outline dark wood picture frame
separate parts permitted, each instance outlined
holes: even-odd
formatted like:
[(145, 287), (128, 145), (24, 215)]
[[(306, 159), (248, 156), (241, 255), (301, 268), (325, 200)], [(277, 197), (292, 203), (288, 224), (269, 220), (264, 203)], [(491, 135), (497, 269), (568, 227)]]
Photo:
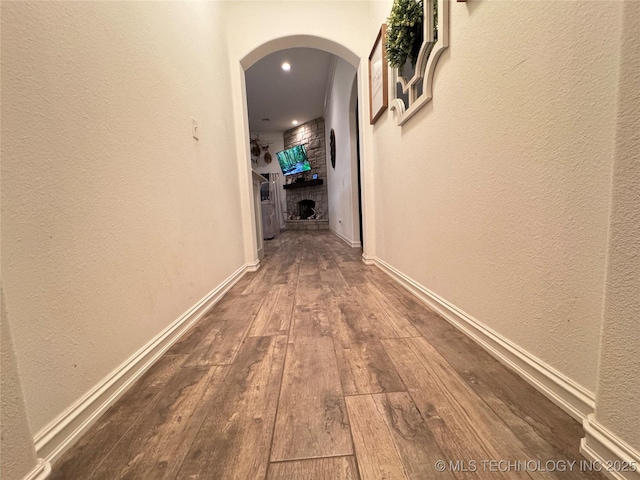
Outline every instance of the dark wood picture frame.
[(371, 52), (369, 56), (369, 93), (370, 115), (370, 124), (374, 124), (388, 106), (388, 68), (385, 48), (386, 32), (387, 24), (382, 24)]

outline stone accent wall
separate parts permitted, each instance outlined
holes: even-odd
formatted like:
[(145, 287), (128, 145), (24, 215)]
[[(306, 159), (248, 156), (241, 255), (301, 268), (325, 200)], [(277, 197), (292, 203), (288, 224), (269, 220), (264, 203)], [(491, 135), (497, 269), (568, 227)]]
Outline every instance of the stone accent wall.
[(311, 167), (311, 171), (291, 176), (293, 181), (297, 177), (303, 176), (310, 180), (313, 174), (317, 174), (319, 179), (323, 180), (323, 185), (293, 189), (288, 189), (286, 196), (288, 217), (298, 214), (298, 202), (305, 199), (313, 200), (316, 204), (315, 209), (326, 213), (324, 218), (328, 220), (328, 200), (327, 173), (324, 119), (321, 117), (284, 132), (284, 148), (287, 149), (301, 144), (305, 146)]

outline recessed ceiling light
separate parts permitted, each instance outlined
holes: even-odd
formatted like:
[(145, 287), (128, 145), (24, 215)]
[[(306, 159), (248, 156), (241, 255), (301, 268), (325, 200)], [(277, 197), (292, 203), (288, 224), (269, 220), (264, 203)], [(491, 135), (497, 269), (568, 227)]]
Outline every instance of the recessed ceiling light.
[(297, 120), (293, 120), (292, 123), (293, 125), (297, 125), (298, 123), (298, 121)]
[(283, 70), (288, 71), (291, 69), (291, 65), (287, 62), (284, 62), (281, 67)]

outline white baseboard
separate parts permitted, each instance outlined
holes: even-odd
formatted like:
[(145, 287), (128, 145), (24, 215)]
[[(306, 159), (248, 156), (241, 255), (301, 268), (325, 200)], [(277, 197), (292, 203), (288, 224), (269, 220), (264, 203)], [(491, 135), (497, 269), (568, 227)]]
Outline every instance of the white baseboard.
[(364, 251), (362, 254), (362, 261), (367, 265), (374, 265), (376, 264), (375, 257), (368, 256)]
[(44, 458), (46, 462), (52, 464), (89, 429), (94, 422), (120, 397), (197, 321), (248, 271), (255, 269), (260, 262), (253, 264), (245, 264), (199, 301), (93, 388), (35, 435), (34, 442), (38, 457)]
[(353, 241), (348, 238), (344, 235), (333, 229), (329, 230), (333, 233), (346, 243), (351, 247), (355, 248), (357, 247), (361, 247), (361, 242), (359, 241)]
[(247, 272), (254, 272), (258, 270), (260, 265), (260, 261), (259, 259), (252, 262), (248, 262), (250, 263), (245, 264), (245, 268)]
[(583, 426), (585, 431), (585, 437), (581, 441), (580, 451), (585, 457), (594, 462), (598, 462), (601, 466), (601, 471), (610, 478), (617, 480), (640, 480), (640, 453), (636, 451), (611, 432), (596, 421), (594, 415), (590, 414), (583, 422)]
[(377, 257), (371, 259), (365, 259), (365, 263), (372, 262), (393, 278), (453, 325), (472, 339), (502, 363), (509, 367), (548, 398), (578, 421), (582, 421), (590, 414), (594, 413), (595, 403), (595, 397), (593, 393), (585, 389), (563, 374), (483, 324), (478, 320), (456, 307)]
[(41, 458), (38, 458), (37, 465), (21, 480), (44, 480), (48, 479), (51, 473), (51, 463)]

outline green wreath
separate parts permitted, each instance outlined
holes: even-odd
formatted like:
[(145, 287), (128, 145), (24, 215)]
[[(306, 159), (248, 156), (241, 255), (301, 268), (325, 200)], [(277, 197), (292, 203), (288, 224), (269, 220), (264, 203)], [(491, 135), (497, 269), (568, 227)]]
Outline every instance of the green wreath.
[(409, 58), (411, 64), (415, 69), (415, 64), (422, 44), (424, 35), (423, 28), (423, 17), (424, 9), (423, 0), (395, 0), (389, 17), (387, 20), (387, 27), (385, 47), (388, 65), (393, 68), (397, 68), (401, 76), (404, 66)]

